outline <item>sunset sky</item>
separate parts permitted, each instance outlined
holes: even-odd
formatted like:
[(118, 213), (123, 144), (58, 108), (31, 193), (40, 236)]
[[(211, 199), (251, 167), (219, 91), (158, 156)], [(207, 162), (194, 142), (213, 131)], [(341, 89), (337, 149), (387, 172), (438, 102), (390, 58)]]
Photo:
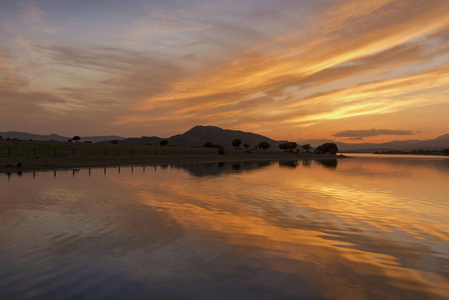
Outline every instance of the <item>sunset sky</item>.
[(241, 0), (237, 1), (191, 0), (130, 0), (0, 0), (0, 131), (23, 131), (42, 134), (55, 133), (68, 136), (76, 135), (169, 136), (184, 132), (196, 125), (215, 125), (223, 128), (255, 132), (276, 139), (290, 140), (324, 138), (348, 142), (383, 142), (392, 140), (429, 139), (449, 132), (449, 0), (375, 0), (344, 1), (332, 0)]

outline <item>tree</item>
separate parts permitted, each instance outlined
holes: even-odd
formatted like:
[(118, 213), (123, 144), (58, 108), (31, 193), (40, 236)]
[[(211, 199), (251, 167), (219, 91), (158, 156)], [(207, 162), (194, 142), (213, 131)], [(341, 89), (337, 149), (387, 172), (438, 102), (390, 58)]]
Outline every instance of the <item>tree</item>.
[(243, 145), (246, 149), (247, 151), (250, 146), (250, 144), (246, 143), (243, 144)]
[(310, 152), (308, 151), (312, 148), (310, 144), (306, 144), (302, 146), (302, 150), (303, 149), (308, 153)]
[(120, 141), (116, 139), (112, 140), (109, 142), (112, 144), (119, 144)]
[(166, 146), (168, 144), (168, 140), (166, 139), (161, 139), (160, 144), (162, 146)]
[(315, 149), (315, 153), (320, 154), (332, 154), (334, 155), (339, 151), (337, 145), (334, 143), (326, 143), (320, 146), (319, 146)]
[(287, 143), (283, 143), (279, 144), (279, 149), (286, 151), (287, 149)]
[(287, 148), (291, 151), (293, 151), (294, 148), (295, 150), (298, 146), (299, 145), (295, 142), (288, 142)]
[(279, 148), (284, 150), (285, 151), (289, 150), (292, 151), (294, 151), (292, 150), (298, 147), (296, 146), (298, 146), (296, 142), (284, 142), (286, 143), (281, 143), (279, 146)]
[(268, 149), (272, 146), (271, 145), (270, 143), (263, 141), (265, 142), (261, 142), (258, 144), (258, 148), (262, 148), (264, 150)]
[(208, 148), (213, 148), (214, 144), (210, 142), (207, 142), (202, 146)]
[(79, 136), (74, 136), (72, 139), (73, 141), (77, 142), (82, 138)]
[(232, 142), (232, 146), (236, 148), (239, 148), (240, 144), (241, 146), (242, 141), (240, 139), (236, 139)]
[(72, 141), (72, 139), (68, 139), (67, 142), (71, 143)]

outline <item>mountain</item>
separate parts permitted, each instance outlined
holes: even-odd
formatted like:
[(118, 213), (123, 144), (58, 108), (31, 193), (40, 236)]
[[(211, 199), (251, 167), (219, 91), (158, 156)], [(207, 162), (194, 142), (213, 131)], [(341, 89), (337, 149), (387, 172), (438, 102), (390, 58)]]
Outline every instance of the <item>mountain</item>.
[[(395, 141), (390, 142), (386, 143), (361, 143), (353, 144), (349, 143), (335, 142), (339, 148), (340, 152), (363, 152), (370, 153), (378, 151), (385, 151), (394, 150), (409, 151), (422, 149), (425, 150), (438, 150), (449, 149), (449, 134), (445, 134), (434, 139), (424, 140), (417, 140)], [(329, 140), (300, 140), (299, 143), (302, 144), (309, 143), (315, 147), (322, 144), (326, 142), (334, 142)]]
[(10, 132), (0, 132), (0, 134), (3, 138), (4, 139), (8, 138), (13, 139), (28, 140), (51, 141), (66, 141), (70, 138), (54, 134), (46, 135), (32, 134), (24, 132), (8, 131)]
[[(26, 140), (49, 141), (58, 141), (65, 142), (72, 137), (67, 137), (55, 134), (45, 135), (34, 134), (23, 132), (10, 131), (6, 132), (0, 132), (0, 134), (4, 139), (8, 138), (13, 139)], [(81, 142), (86, 141), (97, 142), (107, 140), (111, 140), (116, 139), (121, 140), (125, 138), (117, 136), (87, 136), (85, 137), (81, 137)]]
[[(221, 145), (226, 148), (232, 148), (232, 141), (239, 138), (243, 143), (249, 143), (251, 148), (263, 141), (271, 142), (272, 148), (277, 147), (280, 142), (261, 135), (248, 132), (224, 129), (214, 126), (196, 126), (182, 134), (175, 135), (167, 139), (168, 141), (168, 145), (191, 146), (203, 146), (207, 141), (217, 145)], [(120, 144), (130, 144), (139, 145), (148, 144), (159, 145), (161, 138), (156, 136), (150, 137), (144, 137), (138, 138), (128, 138), (120, 141)]]
[(240, 139), (244, 143), (249, 143), (251, 148), (263, 141), (266, 141), (270, 143), (272, 148), (277, 147), (280, 142), (271, 139), (265, 136), (253, 133), (233, 130), (228, 130), (213, 126), (196, 126), (182, 134), (176, 135), (169, 138), (169, 145), (203, 146), (207, 141), (217, 145), (221, 145), (226, 148), (232, 148), (232, 142), (236, 139)]

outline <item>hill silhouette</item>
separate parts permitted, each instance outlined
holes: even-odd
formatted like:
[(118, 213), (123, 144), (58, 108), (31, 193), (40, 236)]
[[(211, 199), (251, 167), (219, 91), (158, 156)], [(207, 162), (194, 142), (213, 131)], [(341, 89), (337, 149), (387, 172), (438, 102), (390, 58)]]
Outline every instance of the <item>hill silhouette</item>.
[[(262, 141), (268, 141), (271, 145), (271, 149), (278, 149), (279, 144), (285, 141), (277, 141), (263, 135), (235, 130), (224, 129), (214, 126), (201, 126), (199, 125), (194, 127), (182, 134), (175, 135), (165, 139), (169, 141), (168, 145), (191, 146), (202, 146), (207, 142), (222, 146), (226, 148), (232, 148), (232, 140), (239, 139), (244, 143), (248, 143), (251, 149)], [(392, 150), (411, 151), (420, 149), (427, 150), (438, 150), (449, 149), (449, 134), (445, 134), (434, 139), (418, 140), (394, 141), (386, 143), (346, 143), (325, 139), (303, 139), (296, 141), (301, 145), (310, 144), (314, 147), (327, 143), (335, 143), (341, 152), (365, 152), (388, 151)], [(108, 143), (112, 140), (120, 140), (120, 144), (139, 145), (145, 145), (147, 144), (158, 145), (163, 138), (155, 136), (148, 137), (148, 136), (128, 138), (124, 138), (119, 136), (85, 136), (81, 138), (81, 142), (88, 141), (95, 142)], [(10, 131), (8, 132), (0, 132), (0, 134), (4, 139), (9, 138), (13, 139), (47, 141), (51, 140), (64, 142), (71, 138), (55, 134), (45, 135), (34, 134), (23, 132)]]
[[(207, 141), (216, 145), (221, 145), (226, 148), (232, 148), (232, 141), (235, 139), (240, 139), (244, 143), (248, 143), (251, 148), (255, 147), (259, 142), (266, 141), (272, 144), (272, 147), (276, 147), (281, 141), (276, 141), (265, 136), (253, 133), (234, 130), (229, 130), (214, 126), (201, 126), (199, 125), (194, 127), (182, 134), (175, 135), (166, 139), (169, 141), (168, 145), (191, 146), (203, 146)], [(157, 145), (160, 143), (161, 137), (144, 137), (138, 138), (128, 138), (119, 142), (122, 144), (138, 145), (149, 144)]]
[(389, 142), (385, 143), (355, 143), (357, 144), (339, 142), (335, 142), (331, 140), (320, 139), (302, 140), (298, 141), (302, 144), (309, 143), (315, 147), (324, 143), (331, 142), (336, 143), (341, 153), (342, 152), (357, 152), (370, 153), (378, 151), (388, 151), (392, 150), (411, 151), (420, 149), (427, 150), (438, 150), (449, 149), (449, 134), (444, 134), (434, 139), (422, 140), (416, 140), (394, 141)]
[[(25, 140), (48, 141), (56, 141), (65, 142), (73, 137), (62, 136), (57, 134), (44, 135), (13, 131), (9, 131), (7, 132), (0, 132), (0, 134), (4, 139), (8, 138), (13, 139)], [(113, 139), (121, 140), (125, 138), (118, 136), (114, 136), (87, 136), (81, 137), (81, 142), (90, 141), (94, 143), (106, 140), (115, 140)]]
[(256, 134), (255, 133), (224, 129), (214, 126), (196, 126), (182, 134), (176, 135), (169, 138), (169, 145), (202, 146), (206, 142), (210, 142), (217, 145), (221, 145), (226, 148), (232, 148), (232, 141), (239, 138), (243, 143), (248, 143), (251, 148), (255, 147), (259, 142), (266, 141), (272, 144), (272, 148), (281, 142), (279, 142), (262, 135)]

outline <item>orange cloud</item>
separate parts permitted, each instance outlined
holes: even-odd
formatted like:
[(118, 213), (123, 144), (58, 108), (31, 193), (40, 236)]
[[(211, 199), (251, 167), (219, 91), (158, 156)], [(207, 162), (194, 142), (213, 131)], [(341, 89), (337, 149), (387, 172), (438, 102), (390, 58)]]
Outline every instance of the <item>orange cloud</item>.
[[(27, 87), (16, 85), (20, 92), (38, 92), (60, 98), (62, 102), (40, 101), (38, 105), (48, 112), (81, 113), (97, 119), (108, 130), (119, 130), (127, 135), (150, 134), (171, 135), (200, 124), (256, 131), (282, 140), (299, 128), (307, 128), (329, 137), (330, 133), (323, 124), (332, 120), (348, 120), (348, 128), (355, 128), (349, 120), (362, 116), (397, 113), (411, 108), (446, 102), (448, 50), (449, 33), (449, 2), (440, 0), (418, 1), (405, 0), (357, 1), (338, 1), (330, 7), (316, 3), (310, 18), (292, 18), (303, 3), (290, 11), (281, 5), (261, 15), (253, 13), (253, 7), (247, 13), (233, 12), (213, 5), (181, 11), (157, 11), (143, 14), (129, 22), (127, 41), (123, 37), (113, 44), (105, 41), (78, 43), (51, 41), (30, 37), (24, 32), (15, 33), (14, 45), (33, 53), (33, 58), (14, 52), (19, 63), (11, 66), (10, 73), (31, 84)], [(30, 10), (41, 23), (50, 11), (43, 12), (29, 7), (21, 9)], [(8, 94), (8, 100), (21, 99), (21, 95)], [(13, 80), (4, 76), (1, 83), (7, 82), (13, 86)], [(408, 126), (404, 118), (405, 125), (394, 128), (420, 129)], [(37, 67), (29, 67), (37, 58), (40, 63)], [(380, 124), (378, 128), (391, 128)]]

